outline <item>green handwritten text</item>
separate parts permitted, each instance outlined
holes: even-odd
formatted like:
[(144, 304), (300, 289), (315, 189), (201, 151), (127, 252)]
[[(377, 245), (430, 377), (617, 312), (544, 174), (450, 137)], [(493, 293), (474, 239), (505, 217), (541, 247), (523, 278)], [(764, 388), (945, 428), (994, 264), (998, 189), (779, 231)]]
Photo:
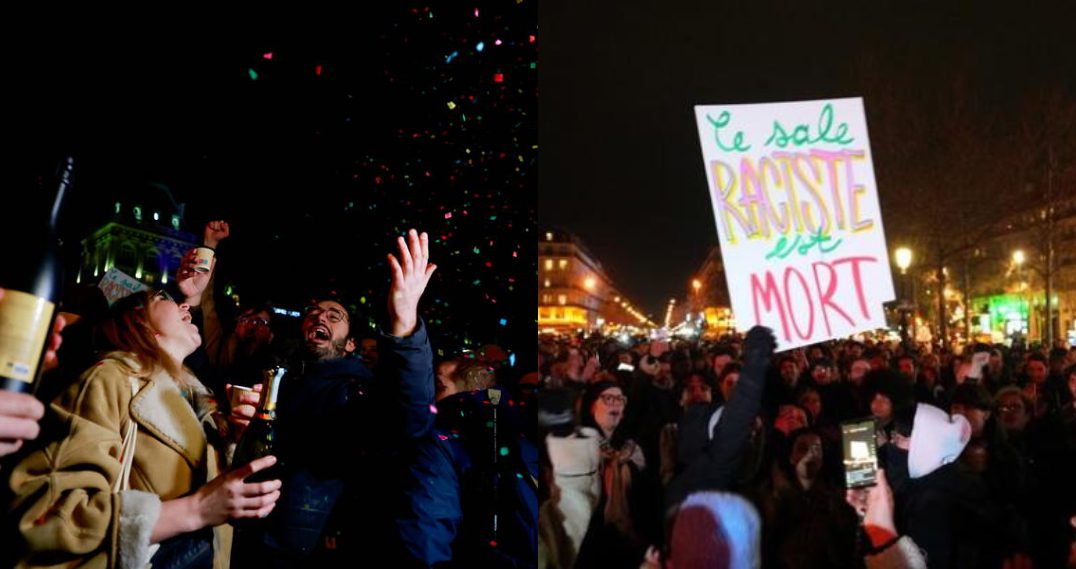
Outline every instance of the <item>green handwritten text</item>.
[(797, 147), (823, 142), (846, 145), (854, 141), (854, 138), (847, 136), (848, 124), (843, 122), (838, 125), (835, 132), (831, 134), (833, 127), (834, 120), (832, 104), (828, 102), (823, 108), (819, 116), (817, 126), (817, 133), (812, 137), (809, 125), (805, 124), (795, 125), (790, 134), (784, 125), (778, 121), (774, 121), (772, 133), (766, 141), (765, 146), (775, 145), (781, 148), (785, 148), (790, 144)]
[(723, 143), (720, 136), (720, 130), (728, 125), (731, 120), (731, 114), (727, 111), (722, 111), (716, 120), (707, 114), (706, 118), (714, 128), (714, 134), (715, 142), (721, 150), (727, 152), (736, 151), (743, 152), (750, 149), (750, 144), (744, 146), (744, 133), (738, 130), (733, 136), (733, 145), (729, 146)]

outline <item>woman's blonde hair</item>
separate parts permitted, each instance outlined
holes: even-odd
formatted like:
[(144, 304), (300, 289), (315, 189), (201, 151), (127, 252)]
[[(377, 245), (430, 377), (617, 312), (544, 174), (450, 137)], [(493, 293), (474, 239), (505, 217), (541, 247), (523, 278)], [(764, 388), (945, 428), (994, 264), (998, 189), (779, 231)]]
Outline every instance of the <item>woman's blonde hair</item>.
[(110, 309), (106, 317), (99, 325), (99, 332), (113, 349), (134, 355), (141, 367), (138, 376), (147, 377), (162, 369), (181, 385), (185, 384), (183, 362), (177, 362), (162, 349), (156, 338), (157, 333), (148, 319), (148, 309), (152, 301), (159, 293), (155, 291), (143, 291), (134, 293), (116, 302)]

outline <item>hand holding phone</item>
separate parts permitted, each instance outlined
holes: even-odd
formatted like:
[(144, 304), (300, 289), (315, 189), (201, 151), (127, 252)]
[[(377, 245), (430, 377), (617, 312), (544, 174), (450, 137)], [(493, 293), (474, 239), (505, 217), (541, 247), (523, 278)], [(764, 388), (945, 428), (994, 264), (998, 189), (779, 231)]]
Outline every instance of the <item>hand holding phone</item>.
[(855, 488), (875, 485), (878, 467), (877, 456), (877, 445), (875, 437), (876, 421), (873, 417), (863, 419), (848, 421), (841, 423), (841, 433), (846, 486), (850, 488)]

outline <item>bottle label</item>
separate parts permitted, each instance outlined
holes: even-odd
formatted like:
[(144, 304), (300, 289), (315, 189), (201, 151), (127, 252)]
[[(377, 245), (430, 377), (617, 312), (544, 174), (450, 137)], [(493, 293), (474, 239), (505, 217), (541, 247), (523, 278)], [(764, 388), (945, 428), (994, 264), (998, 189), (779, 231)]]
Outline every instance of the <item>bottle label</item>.
[(42, 348), (50, 331), (50, 325), (55, 308), (52, 302), (21, 291), (6, 290), (3, 298), (0, 302), (0, 375), (28, 383), (32, 383), (36, 377)]

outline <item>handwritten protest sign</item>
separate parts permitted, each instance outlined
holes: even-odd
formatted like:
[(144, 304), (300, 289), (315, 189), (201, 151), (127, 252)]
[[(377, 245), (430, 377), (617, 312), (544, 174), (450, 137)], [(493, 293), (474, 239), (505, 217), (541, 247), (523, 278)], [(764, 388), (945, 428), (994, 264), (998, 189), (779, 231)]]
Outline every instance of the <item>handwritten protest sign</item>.
[(121, 271), (113, 267), (106, 272), (99, 283), (98, 286), (103, 292), (110, 306), (119, 300), (135, 292), (139, 292), (147, 289), (148, 287), (140, 281)]
[(758, 324), (772, 328), (782, 350), (886, 326), (882, 303), (893, 300), (894, 294), (862, 99), (844, 99), (765, 104), (696, 106), (695, 110), (711, 198), (735, 320), (742, 330)]

